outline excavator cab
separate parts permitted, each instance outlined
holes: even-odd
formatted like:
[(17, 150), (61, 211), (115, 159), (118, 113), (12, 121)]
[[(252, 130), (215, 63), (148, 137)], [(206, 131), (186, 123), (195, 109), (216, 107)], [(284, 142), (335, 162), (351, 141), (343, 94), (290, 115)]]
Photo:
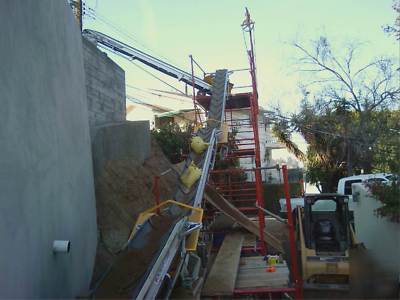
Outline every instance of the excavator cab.
[(299, 253), (301, 257), (301, 263), (302, 275), (305, 288), (347, 288), (349, 280), (349, 249), (355, 245), (355, 241), (354, 232), (350, 223), (350, 217), (348, 205), (348, 197), (344, 195), (334, 194), (307, 194), (304, 199), (304, 207), (298, 207), (295, 211), (296, 216), (297, 242)]

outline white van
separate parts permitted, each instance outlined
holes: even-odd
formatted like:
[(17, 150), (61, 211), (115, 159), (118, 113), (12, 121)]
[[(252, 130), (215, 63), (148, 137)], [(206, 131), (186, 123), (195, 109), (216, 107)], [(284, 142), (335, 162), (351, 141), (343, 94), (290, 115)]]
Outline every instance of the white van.
[(350, 196), (352, 195), (352, 184), (354, 183), (371, 182), (388, 182), (394, 177), (393, 174), (385, 173), (376, 173), (374, 174), (364, 174), (351, 176), (349, 177), (341, 178), (338, 183), (338, 187), (337, 192), (338, 194), (342, 194)]
[[(376, 173), (374, 174), (364, 174), (351, 176), (340, 179), (338, 183), (337, 193), (340, 194), (347, 195), (349, 198), (349, 210), (351, 211), (355, 210), (353, 209), (354, 203), (352, 197), (352, 183), (375, 182), (388, 182), (394, 178), (394, 174), (384, 173)], [(304, 207), (304, 198), (291, 198), (291, 203), (292, 211), (298, 206)], [(279, 200), (281, 211), (280, 209), (280, 214), (285, 217), (287, 212), (286, 204), (286, 200), (287, 199), (283, 198)]]

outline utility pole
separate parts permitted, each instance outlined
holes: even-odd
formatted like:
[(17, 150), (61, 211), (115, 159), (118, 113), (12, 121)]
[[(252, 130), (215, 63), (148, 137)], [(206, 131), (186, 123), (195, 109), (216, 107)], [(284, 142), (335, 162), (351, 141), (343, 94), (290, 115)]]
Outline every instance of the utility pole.
[(82, 32), (83, 26), (83, 0), (70, 0), (69, 3), (71, 7), (79, 25), (80, 29), (81, 33)]

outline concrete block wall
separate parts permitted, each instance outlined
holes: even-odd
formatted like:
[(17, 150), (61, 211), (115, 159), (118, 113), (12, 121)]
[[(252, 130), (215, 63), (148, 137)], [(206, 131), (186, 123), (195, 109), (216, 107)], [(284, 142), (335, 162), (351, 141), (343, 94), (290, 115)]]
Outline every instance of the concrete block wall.
[(125, 74), (124, 70), (108, 57), (105, 53), (101, 51), (91, 42), (84, 38), (83, 39), (84, 66), (86, 79), (86, 87), (88, 107), (89, 117), (89, 123), (91, 136), (93, 139), (96, 129), (100, 126), (109, 123), (124, 121), (126, 116)]

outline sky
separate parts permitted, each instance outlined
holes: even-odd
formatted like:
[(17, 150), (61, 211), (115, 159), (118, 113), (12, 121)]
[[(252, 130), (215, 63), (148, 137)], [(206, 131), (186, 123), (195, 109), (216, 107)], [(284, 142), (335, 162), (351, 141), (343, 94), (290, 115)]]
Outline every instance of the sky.
[[(233, 69), (248, 68), (248, 63), (241, 25), (244, 19), (245, 6), (249, 9), (252, 18), (255, 23), (255, 42), (259, 96), (259, 104), (266, 108), (279, 106), (286, 112), (295, 112), (301, 98), (298, 86), (299, 82), (306, 80), (305, 75), (295, 71), (294, 64), (299, 54), (291, 45), (294, 40), (306, 45), (322, 35), (327, 36), (333, 46), (340, 52), (348, 41), (363, 42), (359, 57), (360, 63), (366, 62), (375, 57), (385, 55), (399, 57), (399, 43), (383, 32), (382, 27), (388, 24), (393, 24), (396, 16), (392, 6), (392, 0), (243, 0), (98, 0), (86, 0), (86, 14), (83, 27), (99, 31), (175, 65), (186, 71), (190, 71), (190, 53), (208, 73), (222, 68)], [(141, 89), (127, 87), (127, 94), (145, 101), (162, 103), (178, 101), (173, 99), (157, 97), (148, 93), (148, 89), (158, 89), (168, 91), (172, 89), (145, 73), (132, 63), (113, 54), (108, 55), (125, 70), (127, 84)], [(247, 71), (232, 74), (230, 80), (237, 86), (251, 84)], [(182, 90), (184, 85), (150, 69), (151, 72)], [(188, 98), (187, 105), (191, 105)]]

